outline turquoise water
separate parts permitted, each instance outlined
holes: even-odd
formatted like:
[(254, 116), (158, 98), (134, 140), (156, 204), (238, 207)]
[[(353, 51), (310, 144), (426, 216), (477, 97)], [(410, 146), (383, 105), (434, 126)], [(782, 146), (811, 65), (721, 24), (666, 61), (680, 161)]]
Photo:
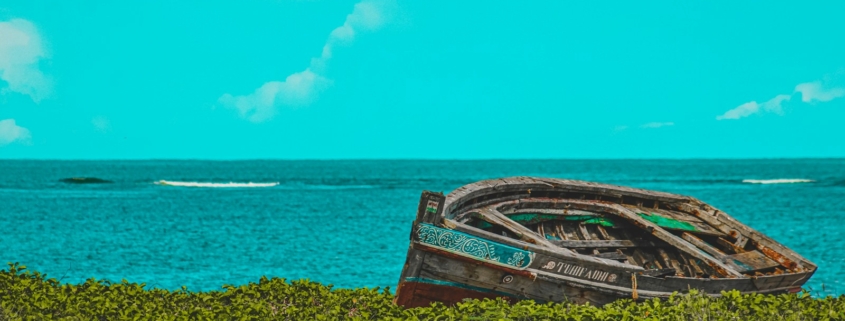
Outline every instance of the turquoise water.
[[(819, 271), (806, 286), (819, 294), (845, 294), (845, 205), (845, 159), (825, 160), (571, 160), (549, 161), (246, 161), (224, 162), (190, 161), (0, 161), (0, 261), (17, 261), (65, 282), (81, 282), (88, 278), (132, 281), (166, 289), (213, 290), (224, 284), (244, 284), (265, 275), (293, 279), (305, 278), (341, 287), (378, 286), (395, 288), (406, 254), (410, 226), (421, 190), (446, 191), (482, 179), (521, 175), (582, 179), (666, 191), (694, 196), (719, 208), (790, 247), (819, 265)], [(160, 180), (189, 183), (279, 183), (261, 187), (224, 188), (217, 185), (198, 187), (157, 185)], [(99, 177), (113, 182), (105, 184), (68, 184), (59, 179), (80, 176)], [(787, 179), (811, 179), (813, 183), (761, 184), (742, 183), (744, 179)]]

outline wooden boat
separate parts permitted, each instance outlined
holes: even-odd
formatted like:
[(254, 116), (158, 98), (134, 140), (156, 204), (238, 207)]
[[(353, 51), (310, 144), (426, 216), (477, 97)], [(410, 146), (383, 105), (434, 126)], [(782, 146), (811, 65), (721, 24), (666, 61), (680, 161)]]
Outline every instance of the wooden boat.
[(626, 187), (571, 180), (525, 177), (513, 177), (478, 182), (458, 188), (444, 197), (441, 193), (423, 192), (411, 234), (411, 242), (397, 292), (396, 303), (406, 307), (426, 306), (435, 301), (453, 304), (467, 298), (487, 298), (502, 297), (509, 300), (532, 299), (539, 302), (562, 301), (600, 305), (621, 298), (646, 299), (667, 297), (673, 292), (686, 292), (692, 288), (717, 297), (724, 290), (764, 293), (798, 292), (818, 267), (793, 251), (717, 209), (692, 197)]

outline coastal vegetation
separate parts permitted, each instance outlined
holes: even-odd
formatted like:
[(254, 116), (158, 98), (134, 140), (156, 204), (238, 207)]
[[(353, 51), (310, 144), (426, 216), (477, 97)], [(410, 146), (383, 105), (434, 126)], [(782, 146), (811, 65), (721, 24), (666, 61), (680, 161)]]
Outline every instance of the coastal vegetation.
[(777, 295), (741, 294), (735, 291), (725, 292), (718, 298), (707, 297), (693, 290), (686, 294), (677, 294), (667, 299), (639, 302), (623, 299), (601, 307), (563, 303), (538, 303), (523, 300), (512, 305), (503, 300), (469, 300), (452, 307), (437, 304), (422, 308), (404, 309), (393, 304), (394, 296), (388, 288), (335, 289), (331, 286), (303, 280), (289, 282), (284, 279), (263, 277), (257, 282), (239, 286), (225, 285), (219, 291), (193, 292), (184, 287), (180, 290), (148, 289), (145, 284), (90, 279), (80, 284), (65, 284), (42, 273), (30, 271), (18, 263), (9, 263), (7, 269), (0, 271), (0, 320), (303, 320), (591, 320), (845, 320), (845, 295), (838, 297), (813, 297), (807, 292)]
[(112, 181), (94, 177), (72, 177), (70, 178), (64, 178), (59, 180), (60, 182), (72, 184), (103, 184), (112, 183)]

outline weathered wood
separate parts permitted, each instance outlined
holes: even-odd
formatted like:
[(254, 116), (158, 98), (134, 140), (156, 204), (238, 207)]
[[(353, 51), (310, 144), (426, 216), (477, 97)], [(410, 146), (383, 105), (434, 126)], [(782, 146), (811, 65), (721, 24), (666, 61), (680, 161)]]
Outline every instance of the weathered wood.
[[(733, 270), (722, 262), (714, 259), (712, 256), (703, 255), (695, 246), (664, 230), (655, 224), (641, 217), (635, 213), (620, 205), (616, 204), (610, 204), (603, 202), (571, 200), (560, 201), (560, 200), (531, 198), (518, 201), (531, 203), (554, 202), (558, 206), (564, 206), (570, 209), (581, 210), (591, 212), (615, 215), (619, 216), (640, 227), (647, 228), (656, 236), (690, 255), (706, 262), (718, 272), (718, 275), (729, 276), (737, 276), (742, 275), (738, 272)], [(515, 201), (504, 202), (501, 206), (507, 204), (511, 204)]]
[[(403, 269), (402, 280), (413, 274), (455, 284), (508, 293), (515, 297), (547, 301), (571, 300), (596, 303), (608, 298), (631, 297), (631, 277), (614, 272), (614, 284), (590, 281), (593, 272), (656, 270), (639, 276), (638, 289), (641, 298), (656, 297), (696, 287), (711, 295), (719, 295), (720, 290), (737, 289), (744, 292), (772, 293), (796, 289), (812, 275), (816, 266), (792, 251), (707, 204), (690, 197), (589, 182), (525, 177), (514, 177), (475, 183), (457, 189), (445, 197), (444, 208), (433, 219), (425, 213), (415, 223), (426, 222), (524, 250), (533, 259), (517, 270), (503, 268), (505, 255), (492, 259), (474, 254), (450, 252), (445, 244), (414, 260), (410, 250), (408, 262), (421, 260), (418, 268), (407, 266)], [(447, 285), (423, 282), (418, 291), (407, 291), (413, 284), (400, 281), (399, 291), (402, 297), (418, 292), (422, 302), (427, 298), (437, 299), (438, 293), (449, 290)], [(499, 235), (460, 223), (461, 215), (474, 215), (497, 227), (481, 226), (505, 234)], [(595, 217), (586, 224), (564, 218), (571, 215)], [(504, 214), (539, 214), (536, 219), (510, 218)], [(512, 273), (515, 279), (505, 282), (502, 273)], [(452, 291), (456, 300), (464, 292)], [(507, 248), (492, 244), (489, 250)], [(640, 212), (659, 217), (641, 217)], [(550, 219), (549, 214), (562, 217)], [(587, 279), (574, 279), (576, 275)]]
[(677, 266), (673, 266), (672, 261), (668, 254), (665, 250), (661, 248), (656, 248), (657, 251), (661, 260), (662, 265), (666, 268), (672, 268), (676, 270), (680, 272), (681, 268)]
[(685, 232), (682, 234), (682, 238), (687, 241), (716, 258), (719, 259), (725, 258), (726, 254), (720, 250), (705, 242), (699, 238), (689, 233)]
[[(577, 303), (605, 304), (619, 297), (630, 297), (631, 290), (630, 285), (625, 283), (626, 278), (618, 278), (618, 285), (604, 284), (605, 289), (599, 290), (599, 284), (593, 281), (574, 278), (565, 274), (554, 274), (544, 271), (535, 271), (535, 277), (514, 276), (509, 283), (503, 282), (508, 273), (503, 273), (495, 268), (491, 267), (471, 264), (446, 257), (433, 257), (425, 262), (420, 277), (440, 280), (467, 285), (540, 301), (573, 301)], [(672, 292), (654, 292), (647, 290), (640, 290), (639, 294), (645, 298), (662, 297), (668, 297)]]
[(594, 256), (607, 259), (616, 260), (626, 260), (627, 256), (623, 254), (615, 252), (607, 252), (603, 253), (595, 254)]
[(417, 212), (416, 223), (437, 223), (441, 219), (445, 203), (445, 197), (442, 193), (438, 193), (429, 191), (424, 191), (421, 196)]
[[(505, 215), (522, 214), (544, 214), (564, 216), (594, 216), (598, 217), (601, 215), (596, 213), (586, 211), (574, 210), (559, 209), (549, 208), (519, 208), (502, 206), (502, 208), (497, 208), (501, 213)], [(524, 203), (519, 203), (519, 205), (529, 205)]]
[(673, 268), (660, 268), (656, 269), (648, 270), (641, 272), (641, 275), (655, 277), (661, 277), (670, 275), (674, 275), (678, 272)]
[(693, 276), (700, 276), (705, 274), (705, 273), (695, 260), (695, 258), (689, 256), (682, 252), (681, 256), (689, 265), (691, 268), (690, 275)]
[(611, 260), (604, 260), (590, 256), (578, 254), (571, 250), (555, 246), (551, 247), (547, 247), (521, 241), (492, 233), (463, 224), (447, 220), (446, 222), (451, 224), (447, 227), (458, 231), (487, 239), (499, 243), (520, 248), (534, 252), (537, 256), (544, 255), (555, 258), (555, 260), (570, 260), (584, 266), (601, 267), (599, 266), (618, 269), (630, 272), (642, 271), (642, 267), (622, 263)]
[(743, 248), (736, 245), (725, 239), (721, 237), (717, 239), (717, 242), (724, 247), (730, 249), (730, 251), (736, 254), (746, 252)]
[[(724, 232), (737, 238), (737, 245), (742, 241), (741, 247), (745, 247), (745, 242), (752, 241), (757, 249), (770, 258), (792, 269), (804, 271), (803, 261), (815, 269), (815, 265), (798, 254), (759, 232), (737, 221), (723, 212), (711, 206), (697, 200), (695, 200), (696, 205), (679, 203), (674, 205), (677, 207), (695, 215), (708, 223)], [(701, 211), (699, 208), (705, 208)]]
[(586, 226), (585, 224), (581, 223), (579, 224), (578, 225), (578, 230), (580, 234), (580, 239), (585, 240), (592, 240), (592, 238), (589, 232), (587, 231)]
[(745, 237), (741, 234), (737, 233), (736, 241), (734, 243), (735, 246), (739, 248), (745, 248), (746, 244), (747, 244), (748, 238)]
[(607, 232), (602, 225), (597, 225), (596, 227), (602, 239), (607, 240), (613, 240), (614, 238), (609, 234)]
[(743, 253), (735, 254), (726, 256), (725, 260), (731, 260), (736, 262), (736, 264), (742, 266), (746, 272), (758, 271), (773, 268), (781, 265), (777, 262), (770, 259), (758, 251), (749, 251)]
[(557, 224), (555, 225), (556, 231), (563, 241), (569, 239), (562, 227), (562, 224)]
[(555, 245), (522, 225), (521, 225), (510, 220), (505, 216), (494, 209), (489, 207), (485, 208), (482, 208), (477, 211), (482, 219), (492, 224), (495, 224), (503, 227), (520, 236), (521, 239), (530, 243), (548, 247), (555, 247)]
[(561, 247), (578, 249), (589, 248), (624, 248), (647, 247), (656, 247), (660, 246), (664, 247), (668, 247), (668, 245), (662, 244), (658, 244), (649, 241), (635, 240), (554, 240), (549, 242)]
[(577, 229), (575, 226), (567, 225), (562, 225), (561, 228), (565, 233), (565, 234), (569, 240), (581, 240), (576, 231)]
[(405, 284), (405, 280), (415, 278), (419, 276), (426, 253), (422, 251), (416, 250), (410, 247), (407, 255), (406, 262), (403, 268), (403, 270), (400, 276), (400, 286), (397, 287), (396, 298), (393, 302), (399, 305), (409, 305), (416, 291), (416, 284), (410, 283)]
[(632, 255), (636, 264), (637, 265), (643, 267), (644, 269), (648, 269), (651, 268), (647, 265), (649, 262), (647, 258), (646, 258), (641, 250), (635, 248), (632, 253)]

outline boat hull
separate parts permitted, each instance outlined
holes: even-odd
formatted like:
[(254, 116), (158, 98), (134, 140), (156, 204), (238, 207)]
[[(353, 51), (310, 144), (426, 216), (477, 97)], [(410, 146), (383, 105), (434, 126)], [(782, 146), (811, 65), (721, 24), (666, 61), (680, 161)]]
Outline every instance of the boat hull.
[(541, 271), (524, 271), (520, 273), (513, 270), (485, 263), (470, 258), (460, 257), (418, 245), (426, 250), (411, 249), (410, 256), (420, 257), (418, 273), (413, 276), (403, 276), (398, 287), (395, 303), (406, 308), (428, 306), (433, 302), (441, 302), (448, 305), (453, 305), (467, 299), (501, 298), (511, 302), (528, 299), (538, 302), (570, 302), (581, 304), (603, 305), (619, 299), (629, 299), (640, 301), (655, 298), (667, 298), (674, 293), (684, 293), (696, 288), (703, 293), (712, 296), (720, 296), (722, 291), (738, 290), (742, 293), (756, 293), (775, 294), (801, 291), (801, 286), (813, 274), (807, 273), (750, 279), (713, 279), (659, 278), (637, 275), (637, 287), (633, 286), (631, 279), (621, 280), (620, 285), (603, 287), (578, 280), (560, 278)]
[[(446, 197), (438, 193), (424, 192), (412, 227), (410, 248), (400, 280), (395, 303), (407, 307), (429, 306), (432, 302), (455, 304), (465, 299), (502, 298), (511, 302), (526, 299), (542, 302), (571, 302), (583, 304), (603, 305), (619, 299), (642, 300), (667, 297), (694, 289), (711, 296), (720, 296), (723, 291), (736, 290), (742, 293), (774, 293), (797, 292), (816, 270), (814, 264), (774, 241), (693, 198), (593, 183), (522, 178), (502, 179), (506, 184), (475, 183), (457, 190)], [(586, 191), (617, 198), (615, 203), (589, 193), (596, 201), (584, 200)], [(650, 214), (643, 214), (645, 201), (649, 203)]]

